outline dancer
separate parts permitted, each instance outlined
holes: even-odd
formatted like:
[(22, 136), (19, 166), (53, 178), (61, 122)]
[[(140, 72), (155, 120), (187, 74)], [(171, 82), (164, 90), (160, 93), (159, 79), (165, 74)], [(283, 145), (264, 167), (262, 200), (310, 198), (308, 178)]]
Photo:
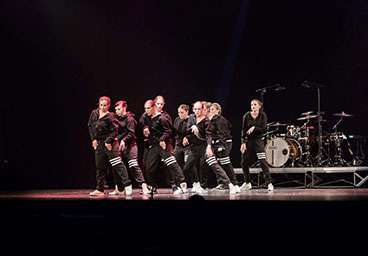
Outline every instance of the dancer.
[[(124, 161), (128, 163), (128, 167), (131, 174), (135, 181), (142, 189), (142, 194), (149, 194), (149, 191), (145, 182), (142, 171), (138, 163), (138, 149), (136, 141), (136, 132), (135, 134), (137, 123), (132, 112), (127, 111), (127, 101), (118, 101), (115, 105), (115, 116), (118, 121), (118, 131), (119, 151), (121, 154)], [(108, 194), (117, 195), (121, 193), (116, 186), (114, 191)]]
[(174, 121), (173, 127), (174, 127), (175, 142), (174, 153), (176, 159), (181, 168), (183, 168), (185, 162), (186, 162), (189, 152), (189, 142), (187, 138), (186, 139), (187, 129), (187, 125), (189, 114), (189, 106), (185, 104), (181, 104), (178, 108), (178, 116)]
[(187, 185), (184, 177), (183, 172), (172, 153), (168, 151), (166, 144), (170, 137), (170, 123), (168, 119), (158, 111), (153, 100), (148, 100), (144, 105), (146, 115), (143, 119), (143, 132), (145, 139), (144, 168), (148, 185), (151, 192), (155, 192), (157, 185), (153, 176), (157, 171), (161, 160), (161, 158), (169, 170), (171, 175), (175, 178), (175, 184), (173, 187), (173, 193), (178, 194), (187, 193)]
[[(168, 140), (166, 142), (166, 147), (167, 151), (173, 154), (174, 152), (174, 131), (173, 122), (171, 117), (169, 113), (164, 110), (165, 103), (165, 99), (162, 95), (157, 95), (154, 100), (157, 111), (161, 113), (168, 121), (170, 131), (170, 135)], [(171, 177), (173, 176), (163, 163), (162, 161), (160, 164), (160, 169), (164, 169), (166, 178), (171, 187), (175, 187), (175, 177)]]
[(234, 170), (230, 159), (230, 155), (232, 147), (231, 125), (229, 121), (221, 114), (222, 110), (220, 103), (213, 103), (209, 109), (209, 118), (213, 127), (214, 127), (212, 137), (212, 145), (216, 158), (221, 166), (225, 171), (231, 182), (235, 187), (238, 194), (240, 191)]
[(241, 164), (243, 170), (245, 181), (241, 187), (241, 191), (250, 190), (252, 187), (250, 177), (249, 166), (253, 163), (258, 159), (260, 162), (263, 175), (269, 191), (273, 191), (274, 188), (272, 182), (270, 173), (269, 168), (266, 161), (266, 157), (264, 147), (264, 141), (261, 139), (266, 130), (267, 119), (267, 115), (262, 109), (263, 103), (257, 99), (252, 99), (251, 102), (251, 110), (244, 114), (242, 122), (241, 139), (241, 145), (240, 150), (242, 155)]
[[(187, 124), (189, 145), (190, 151), (187, 162), (185, 164), (183, 169), (184, 173), (192, 175), (194, 181), (193, 185), (192, 192), (197, 193), (206, 193), (207, 191), (203, 189), (199, 181), (201, 176), (203, 183), (206, 184), (207, 175), (205, 171), (205, 162), (214, 173), (218, 182), (221, 186), (221, 190), (230, 189), (230, 194), (235, 194), (236, 192), (235, 187), (231, 184), (229, 179), (225, 172), (218, 163), (212, 149), (212, 136), (213, 128), (208, 118), (204, 114), (204, 106), (202, 102), (196, 101), (193, 106), (194, 117), (190, 119), (192, 121)], [(200, 173), (196, 172), (195, 166), (200, 162)]]
[(91, 196), (104, 196), (104, 185), (108, 162), (112, 166), (112, 170), (115, 174), (114, 176), (116, 180), (114, 181), (120, 191), (124, 190), (126, 195), (132, 195), (132, 187), (131, 182), (128, 176), (127, 170), (119, 154), (119, 144), (116, 138), (118, 125), (116, 120), (113, 114), (109, 112), (111, 102), (110, 98), (106, 96), (99, 97), (98, 109), (92, 110), (88, 123), (89, 132), (92, 142), (92, 146), (95, 151), (96, 175), (96, 190), (88, 194)]

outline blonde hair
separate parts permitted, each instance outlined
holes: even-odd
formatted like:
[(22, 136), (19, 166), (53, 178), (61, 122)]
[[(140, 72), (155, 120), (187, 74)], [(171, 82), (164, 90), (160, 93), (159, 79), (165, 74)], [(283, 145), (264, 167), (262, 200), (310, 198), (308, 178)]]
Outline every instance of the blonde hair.
[(250, 101), (252, 102), (253, 101), (258, 102), (256, 103), (260, 106), (260, 110), (263, 110), (263, 102), (260, 100), (256, 98), (254, 98)]
[(213, 102), (211, 106), (215, 107), (218, 111), (220, 116), (222, 112), (222, 108), (220, 104), (216, 102), (214, 104)]
[(185, 110), (187, 112), (189, 112), (189, 106), (185, 104), (182, 104), (177, 108)]

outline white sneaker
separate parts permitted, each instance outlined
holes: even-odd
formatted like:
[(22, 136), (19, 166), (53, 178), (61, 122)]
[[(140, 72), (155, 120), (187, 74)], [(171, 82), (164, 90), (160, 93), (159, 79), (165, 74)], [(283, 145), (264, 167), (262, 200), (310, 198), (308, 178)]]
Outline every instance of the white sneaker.
[(229, 193), (232, 194), (236, 194), (237, 192), (236, 188), (235, 187), (231, 182), (229, 185)]
[(269, 183), (268, 186), (268, 191), (273, 191), (274, 189), (274, 187), (272, 183)]
[(183, 194), (183, 193), (182, 189), (176, 186), (174, 186), (173, 189), (173, 195), (178, 195)]
[(250, 182), (248, 183), (244, 182), (240, 188), (241, 191), (248, 191), (252, 189), (252, 186)]
[(115, 196), (122, 195), (125, 193), (123, 192), (122, 192), (117, 189), (113, 190), (115, 191), (109, 192), (109, 195)]
[(123, 192), (120, 192), (117, 185), (115, 185), (115, 187), (114, 191), (107, 193), (110, 195), (118, 195)]
[(180, 185), (180, 187), (183, 193), (187, 193), (187, 183), (186, 182), (182, 182)]
[(98, 191), (100, 190), (96, 190), (94, 191), (89, 193), (89, 196), (104, 196), (105, 195), (104, 192)]
[(128, 185), (130, 186), (126, 186), (124, 189), (125, 191), (125, 195), (128, 196), (132, 195), (133, 189), (132, 190), (132, 185)]
[(234, 186), (237, 193), (240, 193), (241, 191), (240, 187), (237, 185)]
[(206, 191), (203, 187), (202, 188), (199, 182), (198, 183), (196, 190), (198, 194), (206, 194), (207, 193), (207, 189)]
[(191, 193), (198, 193), (197, 188), (198, 188), (198, 184), (200, 183), (194, 182), (192, 185)]
[(211, 191), (216, 192), (223, 192), (227, 190), (228, 188), (229, 190), (229, 186), (225, 186), (224, 184), (220, 184), (218, 185), (214, 188), (211, 189)]
[(142, 183), (142, 192), (145, 196), (146, 195), (150, 194), (150, 189), (149, 191), (148, 187), (146, 183)]
[(158, 194), (157, 188), (153, 186), (148, 186), (147, 184), (148, 191), (149, 189), (149, 194)]

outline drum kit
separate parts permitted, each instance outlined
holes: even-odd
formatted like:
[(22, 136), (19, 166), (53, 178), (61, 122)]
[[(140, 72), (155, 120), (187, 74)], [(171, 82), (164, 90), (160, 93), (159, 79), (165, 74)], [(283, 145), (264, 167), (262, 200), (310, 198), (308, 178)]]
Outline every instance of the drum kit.
[[(297, 118), (295, 123), (291, 124), (278, 122), (272, 122), (267, 125), (267, 131), (265, 135), (265, 143), (266, 161), (272, 167), (306, 167), (329, 166), (348, 166), (352, 165), (345, 155), (349, 155), (352, 160), (354, 156), (347, 137), (343, 132), (338, 131), (338, 127), (345, 118), (354, 116), (343, 111), (339, 113), (334, 113), (333, 116), (340, 118), (336, 124), (332, 128), (330, 133), (325, 133), (318, 137), (316, 122), (326, 122), (322, 117), (325, 113), (321, 112), (315, 115), (313, 111), (308, 111), (303, 113)], [(323, 149), (319, 150), (320, 146)]]
[[(363, 147), (366, 143), (366, 139), (353, 136), (358, 149), (354, 155), (350, 145), (351, 135), (347, 136), (342, 132), (337, 130), (339, 126), (345, 118), (349, 118), (354, 115), (343, 112), (333, 113), (334, 118), (340, 118), (329, 132), (323, 132), (322, 127), (326, 121), (324, 118), (325, 113), (321, 111), (321, 89), (328, 86), (310, 81), (303, 81), (300, 86), (306, 89), (312, 90), (316, 92), (317, 111), (308, 111), (301, 114), (294, 123), (289, 123), (275, 122), (267, 124), (267, 131), (264, 136), (265, 142), (266, 161), (272, 167), (313, 167), (330, 166), (334, 167), (341, 166), (351, 166), (359, 165), (365, 157), (363, 153)], [(267, 91), (274, 92), (282, 91), (287, 88), (279, 84), (275, 84), (255, 90), (260, 94), (261, 101), (264, 102), (264, 95)]]

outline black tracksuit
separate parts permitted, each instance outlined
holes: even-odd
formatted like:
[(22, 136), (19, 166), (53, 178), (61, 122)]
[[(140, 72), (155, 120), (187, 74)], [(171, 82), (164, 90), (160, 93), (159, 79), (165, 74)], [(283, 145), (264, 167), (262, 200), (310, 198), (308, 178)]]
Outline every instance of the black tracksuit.
[[(97, 140), (98, 144), (97, 148), (95, 151), (96, 173), (96, 183), (97, 181), (96, 189), (100, 191), (104, 191), (105, 178), (107, 170), (108, 164), (112, 165), (112, 170), (116, 173), (115, 178), (116, 178), (115, 182), (121, 192), (125, 186), (131, 185), (131, 181), (128, 177), (127, 169), (123, 163), (119, 153), (119, 146), (118, 142), (116, 138), (117, 134), (118, 124), (116, 119), (112, 113), (108, 113), (100, 119), (99, 116), (99, 110), (97, 109), (92, 111), (88, 123), (89, 132), (91, 141)], [(104, 144), (112, 144), (112, 150), (108, 150)]]
[(231, 124), (226, 118), (221, 115), (216, 115), (212, 117), (211, 122), (212, 126), (214, 127), (212, 137), (212, 144), (214, 152), (218, 161), (223, 168), (230, 179), (230, 180), (233, 185), (237, 185), (238, 183), (230, 158), (230, 155), (232, 147)]
[(182, 143), (184, 137), (186, 136), (187, 132), (187, 126), (188, 118), (184, 119), (180, 119), (179, 117), (176, 117), (173, 124), (173, 131), (175, 138), (175, 142), (174, 153), (175, 157), (181, 168), (183, 168), (184, 164), (185, 163), (189, 153), (189, 147), (188, 145), (184, 146)]
[[(203, 187), (207, 187), (207, 179), (208, 177), (205, 162), (214, 173), (216, 177), (218, 184), (223, 184), (226, 186), (228, 186), (230, 182), (228, 177), (217, 161), (215, 155), (207, 158), (206, 151), (206, 146), (212, 144), (212, 136), (214, 128), (208, 118), (202, 119), (198, 124), (195, 115), (191, 114), (188, 120), (187, 127), (187, 137), (189, 141), (189, 146), (190, 150), (189, 155), (187, 161), (184, 166), (183, 170), (186, 175), (190, 175), (194, 182), (201, 182)], [(200, 135), (196, 136), (191, 130), (193, 125), (197, 126)], [(196, 167), (199, 161), (199, 167), (199, 172), (196, 172)]]
[(148, 128), (150, 132), (149, 137), (145, 139), (144, 166), (145, 175), (147, 183), (151, 186), (156, 187), (156, 183), (153, 177), (154, 173), (158, 170), (161, 159), (169, 170), (171, 176), (175, 178), (175, 185), (181, 185), (179, 184), (185, 181), (185, 179), (182, 170), (178, 164), (170, 149), (163, 150), (159, 145), (160, 141), (165, 141), (165, 143), (169, 144), (171, 139), (170, 137), (172, 133), (170, 126), (171, 126), (170, 120), (165, 116), (160, 113), (154, 117), (150, 117), (146, 116), (142, 118), (143, 123), (142, 125), (143, 129)]
[[(267, 165), (265, 152), (264, 147), (264, 142), (262, 138), (265, 132), (266, 132), (267, 116), (264, 111), (260, 111), (258, 115), (255, 119), (252, 117), (250, 112), (247, 112), (243, 117), (242, 123), (241, 138), (241, 143), (246, 143), (246, 150), (244, 154), (242, 154), (241, 164), (246, 183), (250, 183), (250, 177), (249, 166), (253, 163), (258, 159), (260, 162), (266, 184), (271, 183), (271, 178), (268, 165)], [(253, 126), (256, 128), (254, 130), (249, 136), (246, 132)]]
[(129, 170), (135, 181), (139, 185), (145, 182), (142, 171), (138, 163), (138, 150), (136, 140), (137, 140), (136, 135), (136, 130), (137, 122), (134, 117), (134, 114), (128, 111), (126, 115), (122, 116), (114, 115), (118, 121), (118, 138), (119, 144), (123, 140), (125, 144), (125, 149), (121, 152), (123, 159), (127, 162)]
[[(167, 140), (165, 141), (166, 145), (166, 149), (170, 154), (174, 154), (173, 139), (173, 125), (171, 116), (165, 111), (161, 111), (161, 115), (167, 120), (168, 133), (169, 135)], [(166, 165), (161, 162), (160, 161), (159, 168), (163, 170), (163, 174), (165, 175), (161, 176), (166, 179), (166, 182), (170, 184), (171, 187), (174, 187), (176, 182), (175, 183), (175, 178), (171, 172), (171, 171), (166, 168)], [(140, 126), (140, 130), (143, 130), (144, 123), (148, 122), (149, 118), (146, 114), (147, 113), (143, 113), (140, 118), (139, 121)], [(147, 141), (145, 137), (143, 141)]]

